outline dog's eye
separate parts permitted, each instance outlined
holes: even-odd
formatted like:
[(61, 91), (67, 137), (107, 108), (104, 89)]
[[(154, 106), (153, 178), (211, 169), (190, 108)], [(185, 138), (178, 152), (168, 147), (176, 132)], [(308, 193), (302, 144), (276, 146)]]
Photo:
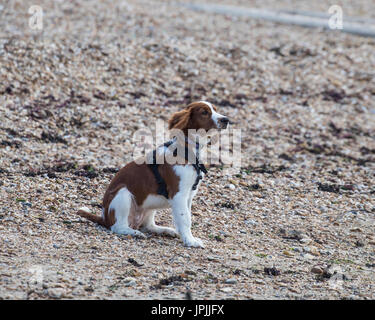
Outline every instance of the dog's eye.
[(206, 111), (205, 109), (202, 113), (202, 115), (207, 115), (208, 113), (207, 109)]

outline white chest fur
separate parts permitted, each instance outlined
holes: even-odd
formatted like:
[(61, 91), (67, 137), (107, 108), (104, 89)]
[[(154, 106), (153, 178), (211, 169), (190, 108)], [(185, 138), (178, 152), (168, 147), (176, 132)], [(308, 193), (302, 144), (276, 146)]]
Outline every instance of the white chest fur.
[[(197, 173), (193, 166), (191, 165), (177, 165), (173, 167), (176, 174), (180, 179), (179, 186), (179, 193), (188, 197), (189, 197), (191, 193), (198, 191), (196, 190), (192, 190), (192, 188), (196, 181), (197, 177)], [(205, 175), (201, 172), (202, 177)]]

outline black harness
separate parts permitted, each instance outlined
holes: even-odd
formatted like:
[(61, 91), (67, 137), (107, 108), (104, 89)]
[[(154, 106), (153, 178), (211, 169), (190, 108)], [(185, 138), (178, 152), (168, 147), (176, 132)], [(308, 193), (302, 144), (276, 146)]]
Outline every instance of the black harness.
[[(158, 186), (157, 193), (164, 196), (168, 199), (169, 197), (166, 184), (164, 180), (161, 176), (158, 169), (159, 164), (156, 163), (156, 150), (154, 150), (153, 153), (152, 163), (148, 165), (153, 173), (156, 179)], [(192, 190), (196, 190), (197, 186), (202, 178), (201, 172), (207, 175), (207, 171), (203, 163), (200, 163), (199, 158), (199, 144), (200, 143), (196, 142), (196, 148), (195, 161), (192, 165), (196, 171), (197, 175), (195, 182), (192, 187)], [(189, 151), (188, 147), (185, 144), (185, 160), (189, 162), (189, 155), (188, 151)], [(176, 140), (170, 140), (162, 145), (168, 148)], [(177, 156), (177, 148), (173, 152), (173, 156)]]

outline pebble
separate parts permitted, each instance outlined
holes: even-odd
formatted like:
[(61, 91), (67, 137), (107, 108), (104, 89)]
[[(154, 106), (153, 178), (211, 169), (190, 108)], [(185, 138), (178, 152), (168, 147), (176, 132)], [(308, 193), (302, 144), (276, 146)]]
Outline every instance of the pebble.
[(245, 222), (245, 224), (253, 226), (257, 226), (259, 224), (254, 220), (251, 219), (243, 221)]
[(319, 250), (315, 247), (310, 247), (310, 253), (315, 256), (320, 256), (320, 254)]
[(260, 284), (265, 284), (265, 282), (263, 280), (259, 279), (255, 279), (255, 283)]
[(238, 185), (239, 183), (237, 180), (229, 179), (229, 182), (234, 185)]
[(84, 295), (85, 293), (85, 291), (81, 288), (75, 288), (74, 290), (73, 288), (72, 294), (73, 296), (77, 296)]
[(58, 299), (62, 298), (66, 294), (65, 289), (61, 288), (49, 288), (47, 292), (50, 297)]
[(334, 252), (334, 250), (326, 250), (328, 249), (324, 250), (325, 249), (321, 250), (320, 249), (320, 253), (324, 255), (332, 255)]
[(217, 256), (207, 256), (207, 260), (212, 261), (217, 261), (221, 260), (221, 258)]
[(314, 256), (308, 253), (307, 253), (302, 256), (306, 259), (314, 259)]
[(322, 268), (318, 266), (314, 266), (311, 270), (312, 273), (319, 274), (323, 274), (323, 270)]
[(228, 284), (236, 284), (237, 282), (238, 281), (234, 278), (232, 278), (225, 280), (225, 283)]
[(284, 250), (283, 253), (284, 255), (289, 257), (293, 257), (295, 255), (293, 253), (287, 250)]
[(128, 277), (123, 280), (125, 284), (126, 287), (136, 286), (137, 285), (136, 280), (137, 279), (130, 277)]
[(319, 209), (322, 214), (327, 212), (327, 208), (323, 206), (322, 206), (320, 207), (319, 208)]
[(300, 241), (301, 243), (306, 244), (310, 243), (312, 240), (309, 238), (302, 238)]
[(22, 202), (23, 207), (24, 206), (30, 207), (33, 205), (29, 202)]
[(130, 281), (124, 285), (127, 287), (132, 287), (137, 285), (136, 281), (132, 280), (133, 281)]

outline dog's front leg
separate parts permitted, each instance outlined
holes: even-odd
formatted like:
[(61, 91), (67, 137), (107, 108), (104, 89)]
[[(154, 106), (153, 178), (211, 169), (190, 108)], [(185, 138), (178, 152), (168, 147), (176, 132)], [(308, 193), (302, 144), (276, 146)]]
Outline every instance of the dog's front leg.
[(191, 230), (191, 213), (188, 206), (189, 206), (187, 197), (180, 196), (176, 196), (172, 201), (172, 210), (174, 222), (178, 233), (179, 233), (183, 242), (185, 246), (194, 247), (199, 247), (204, 248), (203, 242), (198, 238), (193, 237)]

